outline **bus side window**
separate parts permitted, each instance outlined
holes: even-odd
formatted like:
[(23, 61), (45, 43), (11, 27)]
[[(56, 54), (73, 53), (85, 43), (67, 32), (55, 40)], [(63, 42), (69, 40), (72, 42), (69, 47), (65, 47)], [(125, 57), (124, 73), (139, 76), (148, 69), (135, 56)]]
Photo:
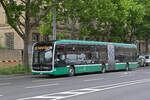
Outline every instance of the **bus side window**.
[(107, 46), (105, 45), (100, 45), (99, 47), (98, 45), (99, 58), (99, 62), (104, 63), (102, 62), (107, 63), (108, 58), (107, 51)]
[(76, 49), (77, 49), (75, 45), (67, 45), (66, 48), (66, 63), (70, 65), (73, 65), (77, 63), (77, 58)]
[(65, 61), (65, 57), (64, 48), (63, 46), (59, 46), (59, 44), (56, 48), (55, 57), (55, 62), (58, 63), (63, 63), (64, 65)]
[(85, 63), (86, 57), (85, 51), (86, 51), (84, 47), (84, 45), (80, 45), (76, 46), (78, 47), (76, 51), (77, 57), (77, 62), (75, 63), (82, 65), (86, 64)]
[(92, 57), (91, 50), (91, 46), (84, 46), (85, 54), (85, 63), (87, 64), (91, 64), (92, 62)]
[(91, 61), (92, 64), (99, 63), (99, 53), (97, 48), (96, 45), (92, 45), (91, 47), (90, 45), (90, 56), (92, 57), (88, 58), (92, 60)]
[(136, 61), (136, 48), (123, 47), (119, 46), (115, 46), (115, 57), (116, 63), (119, 62), (125, 62), (123, 63), (129, 62)]
[(117, 46), (115, 46), (115, 59), (116, 63), (124, 62), (123, 61), (123, 52), (121, 47)]

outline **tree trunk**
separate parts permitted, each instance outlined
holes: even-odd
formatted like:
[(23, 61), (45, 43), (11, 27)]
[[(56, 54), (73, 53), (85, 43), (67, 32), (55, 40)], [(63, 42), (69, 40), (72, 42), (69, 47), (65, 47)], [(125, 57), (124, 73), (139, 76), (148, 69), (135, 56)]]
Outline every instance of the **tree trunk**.
[(141, 48), (141, 41), (139, 41), (139, 55), (142, 55)]
[(146, 48), (145, 52), (147, 55), (149, 50), (148, 45), (148, 40), (150, 39), (147, 38), (145, 40), (146, 46), (145, 50)]
[(74, 39), (75, 41), (75, 30), (76, 18), (76, 9), (74, 9), (73, 14), (74, 14), (72, 19), (70, 20), (72, 20), (71, 29), (71, 39)]
[(70, 38), (75, 40), (75, 36), (74, 32), (75, 26), (75, 22), (73, 18), (71, 26), (71, 37)]
[(29, 37), (31, 31), (30, 20), (30, 0), (27, 0), (26, 3), (25, 17), (26, 18), (25, 21), (25, 29), (24, 42), (24, 47), (23, 60), (23, 65), (24, 67), (28, 67), (29, 65), (29, 50), (28, 52), (29, 48), (28, 50), (30, 38)]
[(29, 65), (29, 61), (28, 50), (29, 40), (27, 39), (25, 40), (24, 41), (24, 45), (23, 58), (23, 65), (24, 67), (28, 67)]

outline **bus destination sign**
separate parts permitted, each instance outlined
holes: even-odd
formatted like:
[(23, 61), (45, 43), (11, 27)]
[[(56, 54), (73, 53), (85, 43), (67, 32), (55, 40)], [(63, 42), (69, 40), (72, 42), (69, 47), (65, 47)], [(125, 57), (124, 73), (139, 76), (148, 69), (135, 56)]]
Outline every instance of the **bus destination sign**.
[(33, 49), (38, 50), (51, 50), (52, 48), (52, 46), (37, 46)]

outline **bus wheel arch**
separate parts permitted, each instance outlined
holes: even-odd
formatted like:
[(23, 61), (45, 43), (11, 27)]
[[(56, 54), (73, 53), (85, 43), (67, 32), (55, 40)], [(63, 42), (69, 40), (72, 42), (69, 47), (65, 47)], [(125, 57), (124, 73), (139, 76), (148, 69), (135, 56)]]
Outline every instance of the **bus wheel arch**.
[(75, 75), (75, 67), (72, 65), (70, 65), (69, 70), (69, 76), (71, 77)]

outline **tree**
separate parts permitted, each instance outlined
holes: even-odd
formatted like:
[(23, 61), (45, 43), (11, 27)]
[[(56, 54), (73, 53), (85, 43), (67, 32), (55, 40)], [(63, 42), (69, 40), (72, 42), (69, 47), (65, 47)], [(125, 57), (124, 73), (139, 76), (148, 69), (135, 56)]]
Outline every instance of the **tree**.
[[(146, 46), (145, 51), (146, 54), (148, 54), (149, 48), (148, 47), (150, 35), (150, 8), (149, 4), (150, 6), (150, 1), (148, 0), (143, 0), (145, 1), (141, 0), (135, 0), (135, 1), (144, 6), (145, 10), (145, 15), (143, 19), (143, 22), (141, 24), (137, 25), (137, 30), (136, 34), (135, 34), (138, 40), (141, 41), (145, 41)], [(139, 47), (140, 47), (140, 43), (141, 44), (139, 41)], [(139, 52), (141, 49), (141, 48), (139, 48)]]
[(117, 0), (120, 2), (116, 2), (117, 6), (118, 9), (116, 10), (117, 20), (116, 19), (114, 23), (113, 21), (113, 26), (111, 27), (115, 28), (113, 30), (114, 33), (118, 34), (118, 35), (121, 39), (122, 42), (134, 42), (135, 35), (136, 29), (137, 28), (136, 25), (142, 23), (143, 21), (144, 16), (145, 14), (145, 10), (143, 6), (144, 5), (138, 4), (132, 0)]
[(31, 32), (31, 30), (35, 27), (39, 26), (40, 21), (44, 18), (55, 5), (53, 4), (53, 0), (0, 0), (0, 2), (5, 11), (7, 17), (8, 23), (17, 33), (23, 40), (24, 42), (24, 47), (23, 64), (24, 66), (28, 66), (29, 62), (28, 49), (29, 43), (29, 39)]
[(82, 9), (82, 14), (81, 11), (79, 15), (80, 31), (81, 35), (86, 35), (93, 39), (106, 41), (121, 42), (130, 42), (125, 37), (129, 38), (133, 35), (135, 27), (133, 27), (137, 24), (141, 23), (144, 16), (144, 9), (142, 5), (140, 4), (138, 4), (132, 0), (94, 0), (86, 1), (88, 0), (83, 0), (82, 2), (84, 1), (84, 6)]
[(79, 20), (79, 16), (77, 15), (79, 15), (81, 10), (82, 10), (83, 4), (82, 6), (82, 2), (84, 2), (84, 0), (83, 1), (79, 0), (62, 0), (61, 5), (58, 6), (57, 13), (57, 20), (63, 22), (64, 22), (64, 28), (70, 31), (70, 39), (76, 39), (74, 38), (78, 35), (74, 33), (78, 32), (76, 31), (78, 31), (80, 30), (77, 30), (76, 25), (77, 24)]
[(52, 25), (53, 21), (53, 12), (52, 11), (48, 11), (50, 12), (45, 16), (46, 17), (42, 19), (40, 27), (40, 32), (44, 37), (44, 41), (49, 41), (49, 35), (52, 35), (53, 29), (52, 31), (53, 27)]
[[(135, 37), (136, 35), (135, 34), (137, 30), (137, 25), (142, 23), (145, 15), (145, 9), (143, 5), (139, 3), (135, 0), (81, 0), (61, 0), (63, 1), (62, 4), (59, 9), (61, 9), (59, 14), (57, 15), (60, 16), (61, 16), (61, 20), (65, 20), (65, 22), (69, 22), (71, 18), (71, 22), (73, 22), (69, 25), (73, 28), (70, 29), (72, 30), (71, 33), (74, 32), (75, 23), (79, 22), (78, 37), (82, 38), (80, 39), (97, 40), (108, 41), (119, 42), (134, 42)], [(73, 33), (72, 36), (74, 37)]]

